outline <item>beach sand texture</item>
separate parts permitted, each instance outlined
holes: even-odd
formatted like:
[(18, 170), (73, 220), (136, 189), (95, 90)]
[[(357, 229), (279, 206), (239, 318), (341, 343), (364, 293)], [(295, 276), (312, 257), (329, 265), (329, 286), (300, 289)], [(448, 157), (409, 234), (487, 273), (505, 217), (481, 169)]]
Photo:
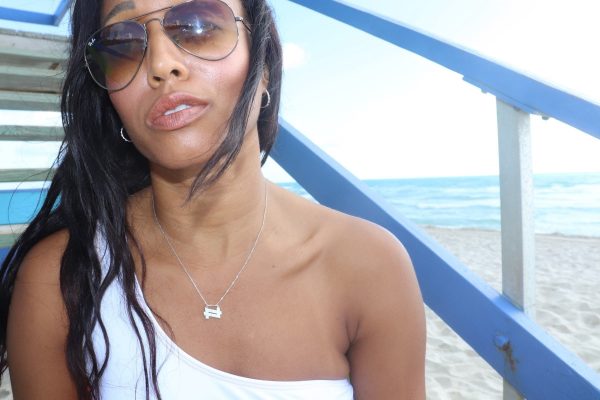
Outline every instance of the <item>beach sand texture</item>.
[[(568, 349), (575, 353), (596, 371), (600, 373), (600, 289), (600, 238), (569, 237), (554, 235), (536, 235), (536, 322)], [(428, 342), (426, 372), (428, 400), (474, 400), (502, 400), (502, 381), (499, 375), (431, 311), (427, 309)], [(496, 290), (501, 291), (501, 245), (500, 232), (469, 229), (457, 229), (425, 228), (429, 234), (481, 277)]]
[[(547, 235), (537, 235), (536, 240), (536, 321), (561, 343), (580, 357), (595, 370), (600, 372), (600, 289), (600, 238), (584, 238)], [(502, 400), (502, 379), (479, 356), (431, 311), (427, 309), (428, 344), (427, 355), (427, 400)], [(499, 232), (468, 229), (457, 229), (425, 228), (428, 233), (497, 290), (501, 290), (501, 248)], [(13, 399), (5, 379), (0, 390), (0, 400)]]

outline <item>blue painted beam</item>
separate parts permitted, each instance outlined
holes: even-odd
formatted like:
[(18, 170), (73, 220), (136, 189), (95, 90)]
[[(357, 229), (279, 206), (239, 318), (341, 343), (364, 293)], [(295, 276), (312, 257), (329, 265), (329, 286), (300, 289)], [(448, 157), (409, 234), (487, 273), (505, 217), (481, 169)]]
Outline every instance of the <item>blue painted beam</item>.
[(0, 7), (0, 19), (10, 20), (10, 21), (30, 23), (36, 24), (47, 25), (54, 25), (54, 21), (55, 19), (54, 15), (35, 12), (11, 8), (5, 7)]
[(72, 0), (61, 0), (61, 1), (53, 15), (53, 25), (57, 26), (59, 25), (69, 9), (71, 4)]
[(55, 14), (49, 14), (23, 10), (14, 8), (4, 7), (0, 7), (0, 19), (11, 20), (11, 21), (45, 25), (49, 25), (58, 26), (68, 11), (71, 4), (72, 0), (61, 0), (54, 13)]
[(10, 248), (0, 248), (0, 265), (3, 262), (8, 253), (9, 249)]
[(280, 121), (280, 133), (271, 156), (301, 185), (320, 203), (347, 213), (370, 220), (386, 228), (402, 241), (412, 258), (425, 302), (482, 357), (529, 400), (600, 400), (600, 376), (582, 361), (563, 347), (505, 298), (484, 282), (415, 225), (403, 217), (390, 205), (326, 154), (284, 121)]
[(387, 17), (378, 15), (347, 4), (342, 1), (324, 0), (289, 0), (298, 4), (351, 26), (397, 46), (417, 54), (464, 76), (464, 80), (525, 111), (555, 118), (600, 139), (600, 106), (543, 83), (465, 50), (447, 43), (439, 39), (405, 26), (399, 22)]

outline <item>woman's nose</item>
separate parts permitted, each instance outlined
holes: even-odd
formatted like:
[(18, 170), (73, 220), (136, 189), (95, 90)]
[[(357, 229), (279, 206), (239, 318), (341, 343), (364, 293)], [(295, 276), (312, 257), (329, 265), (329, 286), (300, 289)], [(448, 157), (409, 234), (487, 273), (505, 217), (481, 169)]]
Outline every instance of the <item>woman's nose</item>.
[(148, 37), (148, 41), (146, 53), (147, 73), (148, 84), (152, 87), (157, 87), (171, 80), (187, 80), (189, 73), (189, 69), (185, 62), (185, 53), (175, 45), (163, 30), (159, 20), (154, 20), (146, 22), (146, 28)]

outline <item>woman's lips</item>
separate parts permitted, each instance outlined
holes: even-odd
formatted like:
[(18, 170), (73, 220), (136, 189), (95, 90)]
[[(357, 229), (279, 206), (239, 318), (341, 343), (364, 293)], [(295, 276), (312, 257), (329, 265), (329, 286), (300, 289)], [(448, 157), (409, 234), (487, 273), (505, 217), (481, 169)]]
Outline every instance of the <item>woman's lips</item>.
[(169, 131), (179, 129), (189, 124), (198, 118), (203, 114), (207, 107), (206, 104), (202, 106), (193, 106), (184, 110), (175, 112), (168, 115), (162, 115), (151, 120), (149, 125), (153, 129)]
[(151, 129), (169, 131), (179, 129), (186, 126), (195, 120), (201, 117), (208, 108), (208, 103), (200, 99), (186, 94), (178, 93), (172, 94), (160, 97), (154, 104), (150, 110), (146, 119), (146, 123)]

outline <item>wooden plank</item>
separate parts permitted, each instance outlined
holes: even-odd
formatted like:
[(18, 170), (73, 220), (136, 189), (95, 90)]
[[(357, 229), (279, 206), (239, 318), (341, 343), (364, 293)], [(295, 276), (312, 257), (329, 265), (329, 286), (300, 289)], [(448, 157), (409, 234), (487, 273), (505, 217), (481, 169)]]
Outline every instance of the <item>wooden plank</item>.
[(0, 235), (20, 234), (21, 233), (26, 229), (27, 225), (28, 224), (13, 224), (9, 225), (0, 225)]
[(464, 76), (464, 80), (522, 109), (559, 120), (600, 139), (600, 105), (571, 94), (565, 91), (536, 80), (524, 74), (482, 57), (476, 54), (404, 25), (390, 18), (379, 16), (359, 7), (351, 5), (347, 0), (290, 0), (290, 1), (346, 24), (401, 48), (423, 57)]
[[(7, 256), (8, 252), (9, 249), (6, 247), (0, 246), (0, 263), (3, 262), (5, 257)], [(6, 378), (8, 377), (8, 369), (3, 377), (2, 375), (2, 380), (4, 384)], [(0, 242), (2, 242), (2, 238), (0, 238)]]
[[(67, 37), (63, 36), (45, 34), (19, 31), (11, 29), (0, 28), (0, 48), (5, 53), (10, 53), (12, 48), (16, 55), (22, 52), (33, 54), (39, 59), (55, 59), (63, 62), (67, 59), (69, 51), (69, 41)], [(2, 59), (4, 64), (4, 57)]]
[(4, 126), (0, 125), (0, 141), (61, 141), (64, 136), (64, 132), (63, 127), (47, 126), (24, 126), (10, 125)]
[(33, 92), (56, 93), (60, 93), (65, 74), (61, 71), (24, 67), (0, 65), (0, 90), (4, 90), (20, 92)]
[(10, 7), (6, 7), (0, 6), (0, 15), (2, 15), (2, 19), (13, 21), (20, 23), (28, 23), (42, 25), (53, 25), (54, 19), (52, 14), (44, 13), (33, 11), (26, 10)]
[(502, 231), (502, 277), (503, 293), (516, 305), (522, 309), (533, 318), (535, 314), (535, 236), (534, 229), (533, 184), (530, 118), (529, 114), (517, 109), (501, 100), (497, 100), (499, 156), (500, 168), (501, 225)]
[[(11, 246), (15, 242), (18, 235), (16, 234), (9, 234), (5, 235), (0, 235), (0, 248), (6, 248)], [(2, 261), (1, 258), (0, 261)]]
[(60, 4), (57, 7), (54, 13), (54, 25), (57, 26), (59, 25), (68, 11), (73, 1), (74, 0), (61, 0)]
[(20, 92), (13, 92), (0, 90), (0, 109), (9, 110), (40, 111), (60, 111), (60, 97), (58, 94), (42, 93)]
[(0, 182), (15, 182), (38, 181), (45, 181), (51, 179), (55, 172), (51, 169), (0, 169)]
[(11, 246), (19, 235), (26, 229), (27, 225), (25, 224), (12, 224), (10, 225), (0, 225), (0, 248), (5, 248)]
[(26, 229), (27, 225), (23, 224), (16, 224), (12, 225), (0, 225), (0, 248), (6, 248), (11, 246), (16, 240), (19, 235)]
[[(516, 305), (533, 319), (535, 315), (535, 246), (533, 192), (530, 115), (497, 98), (498, 140), (499, 146), (501, 218), (502, 264), (502, 292)], [(524, 398), (506, 379), (503, 385), (503, 400), (520, 400)]]
[(32, 67), (51, 70), (62, 70), (66, 62), (66, 54), (45, 54), (33, 51), (29, 49), (6, 47), (2, 47), (0, 43), (0, 59), (3, 65), (26, 67)]

